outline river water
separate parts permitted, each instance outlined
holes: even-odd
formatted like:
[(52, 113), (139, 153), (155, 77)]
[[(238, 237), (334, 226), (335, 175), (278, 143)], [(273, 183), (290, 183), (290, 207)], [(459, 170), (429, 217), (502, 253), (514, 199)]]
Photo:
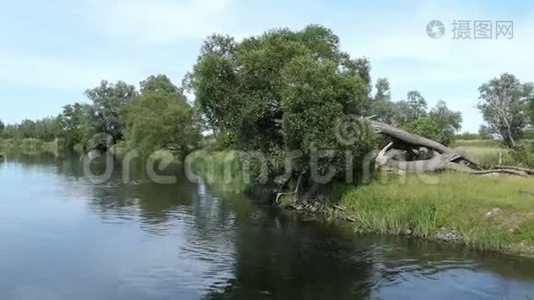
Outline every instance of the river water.
[(78, 158), (21, 157), (0, 161), (0, 299), (48, 300), (57, 299), (97, 300), (104, 299), (421, 299), (534, 299), (534, 260), (467, 250), (462, 247), (403, 238), (353, 234), (347, 226), (324, 223), (280, 212), (266, 204), (242, 196), (216, 192), (204, 185), (191, 183), (183, 178), (176, 184), (155, 184), (147, 180), (142, 169), (134, 170), (130, 180), (125, 184), (120, 171), (104, 183), (92, 183), (83, 176), (82, 166)]

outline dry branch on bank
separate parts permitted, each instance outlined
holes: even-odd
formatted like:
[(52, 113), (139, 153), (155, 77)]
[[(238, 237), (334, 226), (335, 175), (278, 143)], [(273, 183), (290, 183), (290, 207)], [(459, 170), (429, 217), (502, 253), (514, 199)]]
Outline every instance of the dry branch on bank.
[[(511, 174), (512, 175), (525, 176), (534, 174), (534, 170), (526, 168), (511, 166), (504, 166), (489, 170), (483, 169), (475, 159), (464, 153), (459, 153), (448, 147), (440, 143), (435, 141), (387, 124), (375, 121), (370, 121), (371, 125), (378, 133), (388, 137), (393, 141), (380, 150), (376, 158), (376, 167), (391, 166), (401, 172), (414, 173), (423, 173), (436, 172), (446, 170), (452, 170), (477, 175)], [(411, 160), (407, 158), (407, 153), (424, 153), (426, 159), (417, 159)]]

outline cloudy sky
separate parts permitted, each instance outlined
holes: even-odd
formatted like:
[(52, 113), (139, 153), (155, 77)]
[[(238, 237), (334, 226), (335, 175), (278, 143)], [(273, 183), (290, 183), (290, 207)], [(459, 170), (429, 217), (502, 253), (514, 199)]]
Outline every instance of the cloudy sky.
[[(348, 1), (310, 0), (306, 1), (184, 0), (103, 0), (53, 1), (21, 0), (17, 1), (3, 1), (0, 16), (0, 119), (9, 123), (18, 122), (25, 118), (37, 118), (56, 115), (63, 105), (77, 101), (85, 101), (83, 91), (98, 84), (101, 79), (122, 80), (135, 84), (149, 75), (162, 73), (166, 74), (179, 84), (184, 74), (191, 69), (203, 39), (211, 33), (226, 33), (239, 37), (257, 34), (271, 28), (286, 27), (297, 30), (309, 24), (321, 24), (330, 28), (340, 36), (343, 50), (355, 57), (365, 56), (371, 60), (373, 79), (386, 76), (391, 82), (393, 100), (403, 99), (409, 90), (418, 89), (431, 105), (443, 98), (451, 108), (462, 111), (464, 118), (463, 131), (476, 131), (482, 120), (476, 108), (479, 85), (504, 72), (513, 73), (523, 81), (534, 81), (534, 1)], [(490, 20), (494, 28), (492, 39), (453, 39), (453, 24), (454, 20), (470, 20), (472, 28), (475, 20)], [(441, 20), (446, 28), (441, 39), (431, 39), (425, 30), (430, 20)], [(496, 21), (513, 21), (513, 39), (496, 38)]]

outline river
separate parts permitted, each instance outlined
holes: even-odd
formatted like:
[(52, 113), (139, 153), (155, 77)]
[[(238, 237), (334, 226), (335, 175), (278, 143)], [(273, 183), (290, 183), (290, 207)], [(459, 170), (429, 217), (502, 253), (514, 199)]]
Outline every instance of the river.
[(79, 158), (29, 157), (19, 156), (0, 163), (0, 300), (111, 299), (446, 299), (534, 299), (534, 260), (469, 250), (463, 247), (390, 236), (354, 235), (346, 225), (315, 221), (282, 212), (264, 203), (235, 194), (217, 192), (202, 184), (194, 184), (181, 177), (177, 184), (156, 184), (147, 179), (141, 167), (133, 170), (129, 181), (125, 183), (120, 171), (114, 172), (110, 180), (103, 183), (94, 183), (84, 178)]

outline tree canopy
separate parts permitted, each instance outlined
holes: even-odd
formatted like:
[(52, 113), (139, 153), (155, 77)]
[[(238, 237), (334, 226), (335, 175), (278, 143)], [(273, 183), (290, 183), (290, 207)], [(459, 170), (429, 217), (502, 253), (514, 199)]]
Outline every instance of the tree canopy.
[(140, 91), (143, 96), (149, 93), (154, 93), (162, 95), (172, 95), (186, 99), (185, 98), (181, 89), (174, 85), (171, 81), (167, 76), (162, 74), (152, 75), (146, 79), (140, 82)]
[(95, 124), (97, 132), (101, 132), (107, 134), (113, 138), (113, 141), (118, 141), (122, 139), (124, 132), (124, 116), (126, 107), (138, 94), (134, 86), (121, 81), (114, 84), (103, 79), (98, 87), (92, 89), (86, 90), (85, 94), (92, 102), (92, 106), (94, 110), (93, 121)]
[(153, 75), (140, 82), (140, 94), (134, 86), (121, 81), (113, 83), (103, 80), (100, 85), (84, 92), (90, 102), (65, 105), (61, 113), (56, 117), (37, 120), (24, 120), (18, 124), (8, 125), (0, 131), (1, 137), (18, 139), (35, 138), (47, 141), (57, 138), (61, 138), (67, 148), (75, 148), (81, 150), (107, 150), (115, 143), (122, 141), (146, 153), (152, 150), (168, 149), (182, 153), (187, 153), (195, 146), (199, 138), (199, 133), (194, 114), (194, 110), (183, 94), (181, 89), (174, 85), (166, 75)]
[(405, 123), (402, 127), (412, 132), (437, 141), (445, 145), (451, 144), (454, 139), (455, 134), (461, 127), (462, 118), (460, 112), (456, 112), (449, 110), (444, 101), (439, 100), (436, 106), (432, 108), (427, 112), (423, 110), (418, 112), (419, 116)]
[(177, 87), (164, 75), (152, 76), (141, 82), (141, 95), (136, 99), (132, 103), (127, 109), (127, 120), (126, 118), (128, 140), (137, 149), (146, 154), (156, 150), (166, 149), (180, 152), (183, 156), (193, 149), (194, 149), (199, 139), (200, 135), (196, 125), (193, 121), (194, 112), (192, 107), (187, 103), (187, 99)]
[(385, 78), (378, 78), (375, 85), (376, 90), (375, 95), (372, 99), (371, 103), (370, 114), (373, 115), (376, 120), (390, 124), (393, 124), (395, 121), (396, 111), (394, 105), (391, 100), (391, 92), (390, 85), (389, 81)]
[(376, 90), (375, 95), (371, 102), (371, 113), (376, 120), (392, 125), (398, 126), (414, 133), (437, 141), (448, 146), (454, 139), (455, 134), (461, 127), (462, 118), (461, 113), (449, 110), (445, 102), (440, 99), (434, 108), (428, 109), (428, 105), (426, 99), (417, 91), (408, 91), (406, 99), (395, 102), (391, 101), (389, 82), (384, 78), (379, 78), (375, 86)]
[(478, 107), (482, 113), (484, 119), (488, 125), (486, 130), (490, 133), (499, 135), (502, 141), (510, 148), (515, 147), (517, 141), (521, 136), (523, 130), (529, 122), (528, 111), (528, 105), (534, 104), (534, 86), (530, 83), (521, 83), (513, 74), (504, 73), (499, 77), (491, 80), (479, 88), (480, 94)]
[(97, 132), (96, 126), (93, 121), (94, 119), (94, 110), (90, 105), (86, 104), (75, 103), (75, 104), (64, 106), (62, 113), (57, 117), (61, 128), (61, 132), (60, 136), (64, 139), (65, 143), (68, 147), (72, 147), (78, 145), (86, 148), (89, 141)]
[[(369, 105), (368, 94), (370, 81), (368, 60), (364, 59), (353, 59), (339, 49), (339, 38), (326, 28), (313, 25), (299, 32), (283, 29), (269, 31), (259, 36), (247, 38), (238, 43), (233, 37), (216, 35), (209, 37), (205, 42), (193, 71), (189, 76), (188, 83), (195, 93), (198, 108), (218, 136), (232, 136), (240, 149), (260, 150), (271, 156), (286, 149), (294, 150), (299, 149), (304, 152), (299, 169), (295, 173), (309, 174), (306, 166), (311, 154), (308, 150), (313, 147), (321, 149), (351, 150), (355, 153), (369, 148), (368, 140), (361, 139), (348, 146), (338, 143), (334, 130), (337, 121), (347, 114), (361, 115)], [(336, 155), (324, 161), (339, 168), (342, 151), (338, 151)]]

